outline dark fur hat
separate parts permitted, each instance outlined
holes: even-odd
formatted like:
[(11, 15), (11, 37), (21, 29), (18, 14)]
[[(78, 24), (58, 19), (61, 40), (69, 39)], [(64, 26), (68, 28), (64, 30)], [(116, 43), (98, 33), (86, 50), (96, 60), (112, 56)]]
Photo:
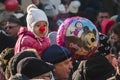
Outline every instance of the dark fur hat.
[(12, 57), (9, 64), (10, 69), (10, 73), (11, 75), (15, 75), (17, 72), (17, 66), (18, 62), (24, 58), (29, 57), (35, 57), (40, 59), (40, 58), (37, 52), (33, 49), (28, 49), (24, 50)]
[(53, 66), (51, 65), (49, 65), (40, 59), (33, 57), (28, 57), (23, 59), (18, 63), (17, 68), (17, 72), (23, 74), (29, 78), (30, 78), (30, 79), (41, 75), (49, 72), (53, 70)]

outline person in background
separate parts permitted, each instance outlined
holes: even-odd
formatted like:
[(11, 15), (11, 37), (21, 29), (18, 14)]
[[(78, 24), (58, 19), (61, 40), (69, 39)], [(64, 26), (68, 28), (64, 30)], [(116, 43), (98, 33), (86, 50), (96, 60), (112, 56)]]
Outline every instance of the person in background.
[(70, 73), (73, 67), (72, 62), (71, 54), (68, 49), (64, 48), (66, 47), (59, 46), (55, 44), (53, 45), (52, 45), (44, 51), (44, 52), (41, 58), (43, 59), (41, 60), (45, 60), (43, 61), (50, 63), (54, 65), (53, 74), (55, 78), (55, 80), (68, 80)]
[(43, 13), (45, 12), (37, 8), (34, 4), (30, 4), (27, 8), (27, 11), (28, 13), (26, 18), (27, 22), (27, 28), (21, 28), (18, 33), (18, 39), (15, 46), (15, 54), (16, 54), (21, 51), (26, 49), (31, 48), (36, 49), (37, 53), (38, 51), (39, 56), (41, 56), (43, 52), (46, 48), (50, 46), (50, 39), (47, 37), (49, 29), (49, 25), (47, 17), (45, 13)]
[(10, 36), (18, 37), (17, 36), (17, 34), (21, 26), (21, 23), (15, 16), (11, 15), (7, 20), (3, 22), (3, 24), (4, 28), (3, 28), (6, 33)]
[(111, 49), (111, 53), (113, 57), (112, 64), (113, 64), (115, 69), (116, 69), (116, 76), (117, 80), (120, 80), (120, 43), (114, 43), (114, 44)]
[(110, 16), (109, 12), (105, 9), (101, 9), (98, 13), (97, 15), (95, 24), (99, 32), (103, 32), (100, 30), (102, 30), (101, 23), (104, 19), (109, 19), (110, 17)]
[(113, 43), (120, 43), (120, 23), (119, 22), (115, 24), (114, 24), (111, 28), (108, 35), (109, 37), (109, 41), (111, 46), (115, 44)]
[(28, 57), (23, 59), (18, 63), (17, 68), (17, 72), (26, 76), (30, 79), (34, 79), (32, 80), (36, 79), (51, 80), (50, 70), (51, 71), (52, 71), (54, 67), (51, 65), (46, 63), (42, 60), (37, 58), (32, 57)]
[(2, 28), (0, 32), (0, 52), (3, 52), (1, 51), (7, 48), (14, 48), (16, 42), (18, 38), (17, 34), (19, 29), (20, 29), (21, 25), (21, 23), (15, 16), (11, 15), (7, 18), (3, 19), (0, 23), (1, 28)]
[(57, 15), (59, 14), (58, 10), (56, 6), (50, 2), (49, 3), (45, 3), (43, 6), (43, 10), (47, 16), (49, 24), (49, 32), (53, 31), (57, 31), (58, 30), (57, 19)]
[(112, 62), (114, 66), (117, 71), (118, 76), (117, 76), (120, 80), (120, 67), (119, 63), (120, 65), (120, 60), (119, 56), (120, 48), (119, 49), (120, 45), (120, 31), (119, 33), (120, 28), (118, 27), (120, 27), (120, 23), (118, 21), (117, 23), (113, 25), (109, 32), (109, 41), (111, 45), (112, 49), (111, 47), (111, 52), (113, 55), (113, 61)]
[(27, 49), (25, 50), (24, 50), (13, 56), (10, 60), (6, 69), (5, 74), (7, 80), (12, 76), (16, 75), (17, 73), (17, 66), (18, 62), (27, 57), (35, 57), (39, 59), (41, 59), (39, 55), (38, 54), (35, 49)]

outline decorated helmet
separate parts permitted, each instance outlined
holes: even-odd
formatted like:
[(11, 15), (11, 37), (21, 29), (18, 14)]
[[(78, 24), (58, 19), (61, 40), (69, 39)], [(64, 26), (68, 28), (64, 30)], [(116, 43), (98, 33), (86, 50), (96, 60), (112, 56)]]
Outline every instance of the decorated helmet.
[(59, 27), (57, 34), (57, 44), (61, 46), (63, 46), (67, 48), (71, 51), (73, 59), (82, 60), (82, 59), (86, 59), (93, 55), (98, 47), (99, 39), (98, 31), (93, 23), (89, 20), (85, 18), (81, 17), (70, 17), (72, 18), (67, 18)]

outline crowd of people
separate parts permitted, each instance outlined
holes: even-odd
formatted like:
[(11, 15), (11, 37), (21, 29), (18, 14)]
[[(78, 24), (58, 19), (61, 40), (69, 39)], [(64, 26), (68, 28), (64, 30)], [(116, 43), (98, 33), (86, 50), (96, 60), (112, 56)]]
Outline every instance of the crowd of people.
[(20, 6), (11, 14), (8, 13), (5, 17), (1, 17), (0, 22), (0, 80), (57, 80), (120, 80), (120, 24), (120, 20), (119, 9), (117, 9), (119, 5), (116, 0), (113, 0), (113, 3), (118, 5), (115, 6), (117, 10), (116, 13), (111, 15), (111, 13), (103, 3), (102, 0), (46, 0), (31, 0), (31, 4), (27, 6), (26, 12), (23, 11)]

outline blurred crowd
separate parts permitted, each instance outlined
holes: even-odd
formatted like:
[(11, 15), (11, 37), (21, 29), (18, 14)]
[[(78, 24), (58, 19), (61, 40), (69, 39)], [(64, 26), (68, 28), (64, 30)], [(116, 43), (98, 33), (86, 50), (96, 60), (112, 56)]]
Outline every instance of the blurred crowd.
[[(40, 80), (120, 80), (120, 3), (119, 5), (120, 0), (110, 0), (112, 1), (106, 0), (31, 0), (31, 3), (26, 7), (26, 11), (23, 10), (21, 6), (21, 0), (17, 0), (17, 2), (19, 3), (14, 3), (13, 6), (18, 5), (15, 10), (11, 10), (14, 8), (7, 6), (10, 4), (6, 4), (4, 0), (0, 0), (0, 6), (3, 5), (3, 7), (0, 7), (0, 80)], [(16, 1), (16, 0), (6, 0), (6, 3), (8, 1), (12, 2)]]

